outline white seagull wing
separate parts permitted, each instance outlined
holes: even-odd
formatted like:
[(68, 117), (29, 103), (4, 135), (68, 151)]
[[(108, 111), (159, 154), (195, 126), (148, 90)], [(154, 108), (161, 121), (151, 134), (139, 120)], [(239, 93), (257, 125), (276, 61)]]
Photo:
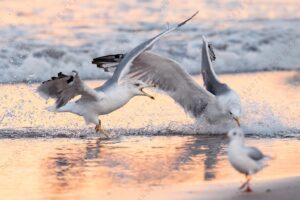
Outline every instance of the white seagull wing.
[(148, 52), (144, 52), (134, 59), (131, 67), (128, 76), (133, 79), (137, 79), (149, 84), (155, 84), (160, 89), (165, 92), (175, 100), (179, 104), (183, 107), (185, 111), (191, 114), (195, 117), (199, 117), (203, 112), (208, 104), (213, 101), (215, 101), (215, 97), (210, 93), (196, 83), (192, 78), (176, 61)]
[(142, 43), (136, 47), (131, 51), (125, 55), (125, 56), (120, 62), (112, 77), (108, 82), (113, 81), (118, 83), (126, 75), (130, 70), (131, 65), (132, 67), (132, 61), (139, 55), (147, 50), (151, 49), (152, 45), (157, 41), (163, 36), (173, 31), (182, 26), (187, 22), (193, 18), (194, 16), (198, 14), (198, 10), (196, 13), (186, 20), (182, 22), (176, 26), (163, 32), (152, 38)]

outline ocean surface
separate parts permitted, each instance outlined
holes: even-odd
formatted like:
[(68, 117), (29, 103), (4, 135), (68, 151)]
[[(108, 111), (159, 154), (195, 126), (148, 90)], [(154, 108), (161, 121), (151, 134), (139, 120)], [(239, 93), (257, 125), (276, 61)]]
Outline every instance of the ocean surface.
[(214, 46), (217, 58), (215, 65), (216, 73), (233, 73), (272, 70), (300, 70), (300, 42), (300, 2), (296, 0), (281, 1), (277, 0), (247, 0), (243, 1), (231, 0), (191, 0), (183, 2), (178, 0), (133, 0), (121, 1), (59, 0), (45, 1), (1, 0), (0, 7), (0, 83), (33, 82), (46, 80), (61, 70), (66, 73), (76, 69), (84, 79), (92, 79), (107, 78), (108, 76), (90, 63), (93, 57), (114, 53), (126, 53), (138, 44), (183, 20), (199, 10), (198, 16), (179, 30), (165, 37), (155, 45), (154, 51), (160, 54), (171, 57), (181, 63), (187, 71), (194, 74), (199, 73), (201, 60), (200, 54), (202, 43), (201, 35), (205, 34)]
[[(300, 84), (300, 73), (295, 71), (287, 72), (262, 72), (231, 74), (221, 75), (219, 79), (229, 85), (241, 96), (242, 110), (241, 125), (247, 135), (263, 137), (300, 138), (300, 98), (299, 94)], [(0, 138), (83, 138), (98, 137), (94, 130), (94, 125), (86, 125), (82, 117), (69, 113), (51, 113), (45, 109), (54, 103), (52, 99), (47, 102), (35, 93), (38, 84), (19, 83), (17, 84), (4, 84), (0, 85), (1, 96), (0, 97), (0, 121)], [(236, 126), (236, 124), (223, 124), (211, 125), (204, 123), (202, 119), (196, 120), (191, 117), (178, 105), (168, 96), (155, 90), (149, 90), (148, 92), (155, 96), (155, 100), (145, 97), (136, 97), (132, 99), (123, 107), (107, 115), (99, 116), (105, 129), (110, 132), (111, 138), (116, 138), (127, 135), (171, 135), (224, 134), (231, 128)], [(93, 88), (103, 84), (104, 81), (86, 81), (89, 86)], [(202, 86), (203, 84), (201, 75), (192, 77)]]

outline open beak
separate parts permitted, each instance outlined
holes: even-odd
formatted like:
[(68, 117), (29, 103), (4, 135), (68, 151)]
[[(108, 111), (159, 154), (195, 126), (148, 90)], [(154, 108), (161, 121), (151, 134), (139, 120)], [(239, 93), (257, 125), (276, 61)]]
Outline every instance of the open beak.
[(240, 127), (240, 119), (237, 117), (234, 118), (234, 119), (239, 127)]
[(143, 93), (143, 95), (148, 97), (152, 99), (153, 100), (155, 100), (155, 98), (151, 95), (145, 92), (144, 89), (147, 88), (156, 87), (156, 85), (151, 85), (143, 87), (139, 90)]

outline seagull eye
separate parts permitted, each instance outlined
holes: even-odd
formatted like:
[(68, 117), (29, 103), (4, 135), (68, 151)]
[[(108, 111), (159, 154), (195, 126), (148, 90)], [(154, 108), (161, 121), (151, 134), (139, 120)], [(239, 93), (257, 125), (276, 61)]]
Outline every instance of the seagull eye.
[(229, 114), (232, 115), (232, 113), (233, 112), (229, 111)]
[(233, 135), (235, 136), (236, 134), (234, 131)]
[(141, 85), (138, 83), (133, 84), (138, 87)]

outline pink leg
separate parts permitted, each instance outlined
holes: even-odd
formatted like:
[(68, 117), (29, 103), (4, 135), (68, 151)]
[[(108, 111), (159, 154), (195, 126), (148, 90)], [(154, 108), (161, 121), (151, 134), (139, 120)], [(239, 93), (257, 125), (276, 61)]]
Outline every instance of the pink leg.
[(248, 184), (249, 180), (248, 175), (246, 175), (246, 181), (238, 188), (241, 190), (245, 188)]
[(245, 188), (245, 187), (247, 188), (243, 191), (248, 192), (252, 192), (252, 188), (251, 190), (250, 185), (251, 176), (246, 175), (246, 182), (241, 185), (239, 189), (241, 190)]
[(252, 192), (254, 190), (251, 189), (249, 184), (248, 183), (246, 190), (245, 188), (245, 192)]
[(246, 183), (247, 186), (244, 192), (252, 192), (253, 191), (250, 186), (251, 176), (247, 176), (249, 175), (245, 176), (247, 177), (247, 183), (246, 181), (247, 185)]

